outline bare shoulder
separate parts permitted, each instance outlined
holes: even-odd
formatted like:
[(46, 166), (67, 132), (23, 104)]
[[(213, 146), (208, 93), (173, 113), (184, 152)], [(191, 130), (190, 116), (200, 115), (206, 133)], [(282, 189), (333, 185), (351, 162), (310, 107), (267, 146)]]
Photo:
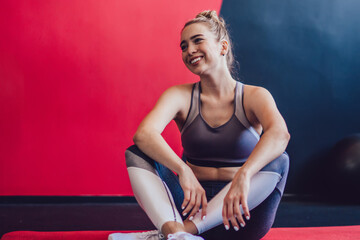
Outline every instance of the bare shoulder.
[(260, 128), (261, 122), (262, 115), (266, 114), (267, 115), (276, 113), (277, 115), (278, 111), (275, 102), (270, 92), (266, 88), (258, 86), (250, 85), (244, 85), (244, 103), (243, 101), (245, 113), (250, 123), (256, 128)]
[(178, 84), (180, 85), (175, 85), (168, 88), (161, 94), (160, 99), (163, 101), (170, 101), (169, 103), (173, 105), (173, 104), (177, 104), (175, 105), (180, 107), (184, 100), (188, 99), (191, 94), (192, 88), (192, 84)]
[(172, 94), (176, 95), (176, 99), (175, 99), (178, 110), (177, 116), (175, 117), (176, 123), (180, 124), (185, 120), (190, 107), (191, 103), (192, 90), (194, 85), (193, 83), (188, 83), (184, 84), (175, 85), (166, 90), (171, 94)]
[(172, 86), (165, 90), (161, 96), (160, 95), (159, 103), (164, 103), (160, 105), (167, 106), (167, 107), (163, 109), (169, 112), (171, 107), (171, 112), (174, 111), (174, 119), (179, 123), (180, 123), (184, 120), (185, 120), (187, 113), (188, 113), (191, 102), (191, 96), (194, 83), (187, 83), (185, 84), (181, 84)]
[(175, 120), (178, 125), (181, 124), (183, 118), (190, 105), (192, 84), (183, 84), (170, 87), (164, 91), (161, 95), (153, 108), (140, 124), (138, 129), (153, 129), (161, 133), (167, 125), (171, 120)]
[(275, 104), (275, 102), (271, 94), (266, 88), (258, 86), (250, 85), (244, 85), (244, 105), (246, 109), (246, 106), (249, 110), (253, 110), (255, 108), (260, 108)]
[(255, 98), (263, 96), (266, 97), (264, 96), (268, 97), (272, 95), (271, 94), (266, 88), (260, 86), (250, 85), (244, 84), (244, 95), (246, 95), (250, 98)]
[(187, 83), (185, 84), (181, 84), (172, 86), (167, 89), (164, 93), (170, 94), (175, 94), (177, 96), (187, 96), (189, 94), (191, 95), (192, 90), (193, 86), (193, 83)]

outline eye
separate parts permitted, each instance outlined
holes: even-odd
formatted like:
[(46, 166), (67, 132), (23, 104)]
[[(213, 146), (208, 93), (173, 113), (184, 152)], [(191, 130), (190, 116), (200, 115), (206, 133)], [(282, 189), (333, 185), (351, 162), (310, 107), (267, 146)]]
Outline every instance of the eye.
[(186, 50), (187, 46), (188, 45), (184, 44), (180, 46), (181, 50), (184, 51)]
[(195, 44), (196, 43), (200, 43), (203, 39), (199, 38), (195, 38), (197, 39), (194, 39)]

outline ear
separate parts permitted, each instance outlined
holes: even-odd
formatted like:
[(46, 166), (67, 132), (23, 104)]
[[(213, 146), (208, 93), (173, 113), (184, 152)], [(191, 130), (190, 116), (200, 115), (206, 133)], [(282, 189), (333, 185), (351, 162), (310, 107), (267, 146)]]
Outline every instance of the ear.
[(223, 56), (227, 54), (228, 53), (228, 49), (229, 45), (228, 41), (224, 39), (222, 39), (221, 42), (222, 47), (221, 50), (221, 55), (223, 55)]

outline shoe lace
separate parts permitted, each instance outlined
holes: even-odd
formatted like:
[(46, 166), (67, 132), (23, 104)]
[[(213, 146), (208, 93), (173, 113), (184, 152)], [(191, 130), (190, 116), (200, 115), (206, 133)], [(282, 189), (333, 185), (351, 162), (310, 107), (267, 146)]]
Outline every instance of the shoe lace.
[(168, 240), (180, 240), (184, 239), (183, 233), (175, 233), (173, 234), (169, 234), (168, 236)]
[(173, 234), (169, 234), (167, 240), (175, 240), (176, 238)]
[(204, 239), (198, 236), (195, 236), (185, 232), (176, 232), (178, 233), (170, 234), (168, 236), (168, 240), (181, 240), (192, 239), (196, 239), (200, 240), (200, 239), (204, 240)]
[(161, 240), (164, 239), (164, 235), (162, 234), (157, 230), (151, 230), (153, 231), (149, 231), (140, 233), (139, 237), (140, 239), (149, 240), (147, 239), (151, 240), (154, 237), (158, 237), (154, 239), (159, 240), (157, 239)]

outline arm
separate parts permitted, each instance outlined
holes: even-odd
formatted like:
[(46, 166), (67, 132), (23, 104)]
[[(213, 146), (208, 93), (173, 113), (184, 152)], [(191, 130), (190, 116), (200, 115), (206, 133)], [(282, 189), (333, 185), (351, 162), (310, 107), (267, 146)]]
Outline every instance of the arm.
[(241, 224), (246, 225), (241, 215), (239, 207), (241, 203), (246, 219), (250, 219), (250, 215), (247, 204), (247, 198), (251, 177), (274, 159), (284, 152), (290, 138), (285, 121), (282, 117), (277, 108), (274, 100), (269, 92), (263, 88), (251, 86), (247, 86), (246, 95), (244, 95), (245, 111), (252, 125), (261, 125), (263, 129), (263, 134), (247, 160), (241, 168), (239, 169), (234, 178), (230, 189), (224, 200), (224, 205), (223, 214), (224, 224), (229, 226), (228, 219), (230, 219), (233, 225), (238, 227), (237, 223), (234, 216), (236, 214), (238, 219)]
[(134, 143), (147, 155), (151, 158), (175, 172), (179, 175), (180, 184), (184, 192), (184, 201), (182, 205), (185, 213), (189, 213), (191, 210), (189, 217), (194, 216), (202, 204), (204, 217), (206, 213), (206, 205), (207, 205), (205, 193), (192, 171), (183, 161), (171, 148), (164, 139), (161, 134), (170, 121), (177, 118), (181, 112), (182, 109), (187, 109), (190, 104), (191, 94), (191, 86), (179, 85), (167, 89), (161, 96), (152, 110), (144, 119), (139, 126), (133, 138)]
[(284, 152), (290, 139), (290, 135), (284, 120), (277, 108), (274, 100), (270, 93), (266, 89), (258, 87), (253, 87), (249, 93), (252, 95), (247, 95), (247, 102), (245, 108), (248, 109), (249, 115), (253, 116), (255, 125), (258, 122), (263, 128), (263, 133), (258, 143), (243, 166), (239, 171), (239, 173), (246, 174), (251, 177), (274, 159)]
[(161, 134), (166, 126), (170, 123), (170, 121), (176, 118), (182, 107), (180, 103), (183, 101), (181, 90), (178, 89), (178, 85), (168, 89), (162, 94), (154, 107), (150, 112), (143, 120), (140, 124), (133, 138), (134, 143), (147, 155), (151, 158), (155, 160), (178, 174), (184, 170), (187, 166), (170, 147), (164, 139)]

